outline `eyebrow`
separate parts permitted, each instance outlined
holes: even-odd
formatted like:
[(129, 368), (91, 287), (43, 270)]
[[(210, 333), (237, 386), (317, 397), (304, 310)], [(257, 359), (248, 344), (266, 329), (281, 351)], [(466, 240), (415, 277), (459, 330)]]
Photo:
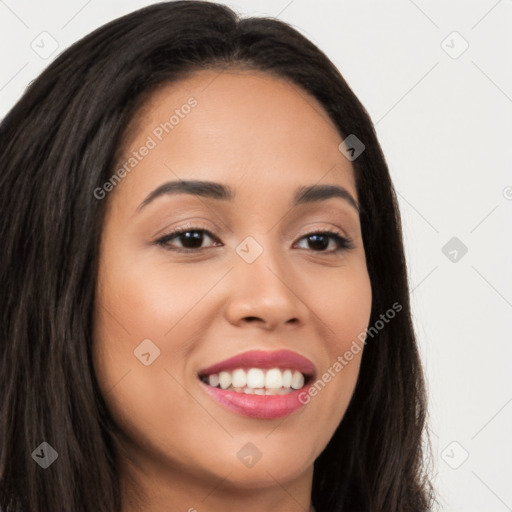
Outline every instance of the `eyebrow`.
[[(179, 180), (164, 183), (151, 192), (142, 202), (137, 209), (139, 211), (157, 198), (168, 195), (181, 194), (189, 194), (218, 200), (229, 201), (234, 201), (236, 193), (231, 187), (216, 182), (196, 180)], [(296, 206), (304, 204), (322, 201), (332, 198), (340, 198), (348, 203), (359, 213), (359, 208), (357, 203), (350, 193), (343, 187), (331, 184), (318, 185), (301, 186), (296, 189), (291, 206)]]

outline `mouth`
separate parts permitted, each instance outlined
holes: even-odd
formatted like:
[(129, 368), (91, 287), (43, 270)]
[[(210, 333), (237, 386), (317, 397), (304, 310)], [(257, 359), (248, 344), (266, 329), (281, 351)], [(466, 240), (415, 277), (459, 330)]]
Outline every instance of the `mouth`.
[(221, 362), (202, 370), (198, 372), (198, 378), (207, 393), (222, 405), (239, 414), (262, 419), (270, 419), (288, 415), (304, 405), (299, 398), (314, 380), (315, 368), (311, 361), (294, 352), (286, 350), (272, 351), (250, 351)]
[(206, 384), (215, 388), (247, 394), (266, 395), (264, 396), (289, 394), (295, 390), (301, 390), (309, 381), (310, 377), (297, 370), (291, 369), (269, 368), (271, 369), (257, 368), (247, 368), (249, 369), (238, 368), (233, 371), (224, 371), (207, 375), (201, 375), (200, 380)]

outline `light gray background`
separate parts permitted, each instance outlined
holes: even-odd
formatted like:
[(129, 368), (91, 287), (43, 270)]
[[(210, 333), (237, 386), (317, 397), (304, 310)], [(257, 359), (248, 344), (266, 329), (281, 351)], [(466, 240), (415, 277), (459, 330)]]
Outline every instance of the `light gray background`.
[[(222, 2), (247, 15), (275, 16), (295, 26), (330, 56), (373, 118), (399, 196), (410, 272), (414, 318), (429, 386), (432, 436), (434, 443), (434, 478), (442, 510), (452, 512), (504, 512), (512, 509), (512, 403), (511, 365), (512, 276), (511, 261), (512, 235), (512, 84), (512, 0), (460, 1), (309, 1), (305, 0), (245, 1)], [(27, 86), (56, 55), (78, 39), (109, 20), (151, 3), (143, 0), (47, 0), (43, 2), (20, 0), (0, 0), (0, 118), (6, 114)], [(456, 245), (441, 249), (455, 236), (469, 249), (465, 256)]]

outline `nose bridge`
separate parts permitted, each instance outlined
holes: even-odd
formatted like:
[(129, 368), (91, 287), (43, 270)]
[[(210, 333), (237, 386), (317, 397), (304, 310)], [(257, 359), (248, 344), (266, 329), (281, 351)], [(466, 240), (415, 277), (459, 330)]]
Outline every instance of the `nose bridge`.
[(260, 283), (266, 287), (270, 286), (273, 288), (287, 288), (282, 281), (286, 279), (286, 255), (282, 247), (272, 239), (275, 237), (268, 233), (262, 234), (248, 235), (236, 248), (236, 253), (241, 261), (236, 262), (241, 274), (247, 274), (247, 278), (256, 285)]
[(229, 309), (232, 321), (238, 321), (246, 317), (256, 317), (270, 324), (284, 323), (292, 319), (301, 319), (304, 315), (305, 310), (304, 305), (298, 297), (294, 288), (293, 278), (290, 273), (292, 268), (286, 260), (287, 255), (283, 249), (270, 234), (266, 233), (247, 236), (236, 248), (236, 259), (234, 276), (236, 289), (231, 298)]

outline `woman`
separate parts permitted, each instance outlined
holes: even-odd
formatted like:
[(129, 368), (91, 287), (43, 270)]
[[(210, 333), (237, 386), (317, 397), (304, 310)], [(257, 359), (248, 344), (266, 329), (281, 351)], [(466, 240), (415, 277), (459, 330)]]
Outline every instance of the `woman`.
[(4, 511), (51, 511), (220, 510), (425, 511), (432, 502), (431, 486), (424, 470), (425, 389), (411, 318), (399, 213), (392, 183), (368, 114), (328, 58), (293, 28), (275, 19), (240, 18), (226, 7), (203, 1), (157, 3), (106, 24), (65, 51), (33, 83), (0, 125), (3, 257), (1, 261), (2, 321), (0, 408), (0, 508)]

